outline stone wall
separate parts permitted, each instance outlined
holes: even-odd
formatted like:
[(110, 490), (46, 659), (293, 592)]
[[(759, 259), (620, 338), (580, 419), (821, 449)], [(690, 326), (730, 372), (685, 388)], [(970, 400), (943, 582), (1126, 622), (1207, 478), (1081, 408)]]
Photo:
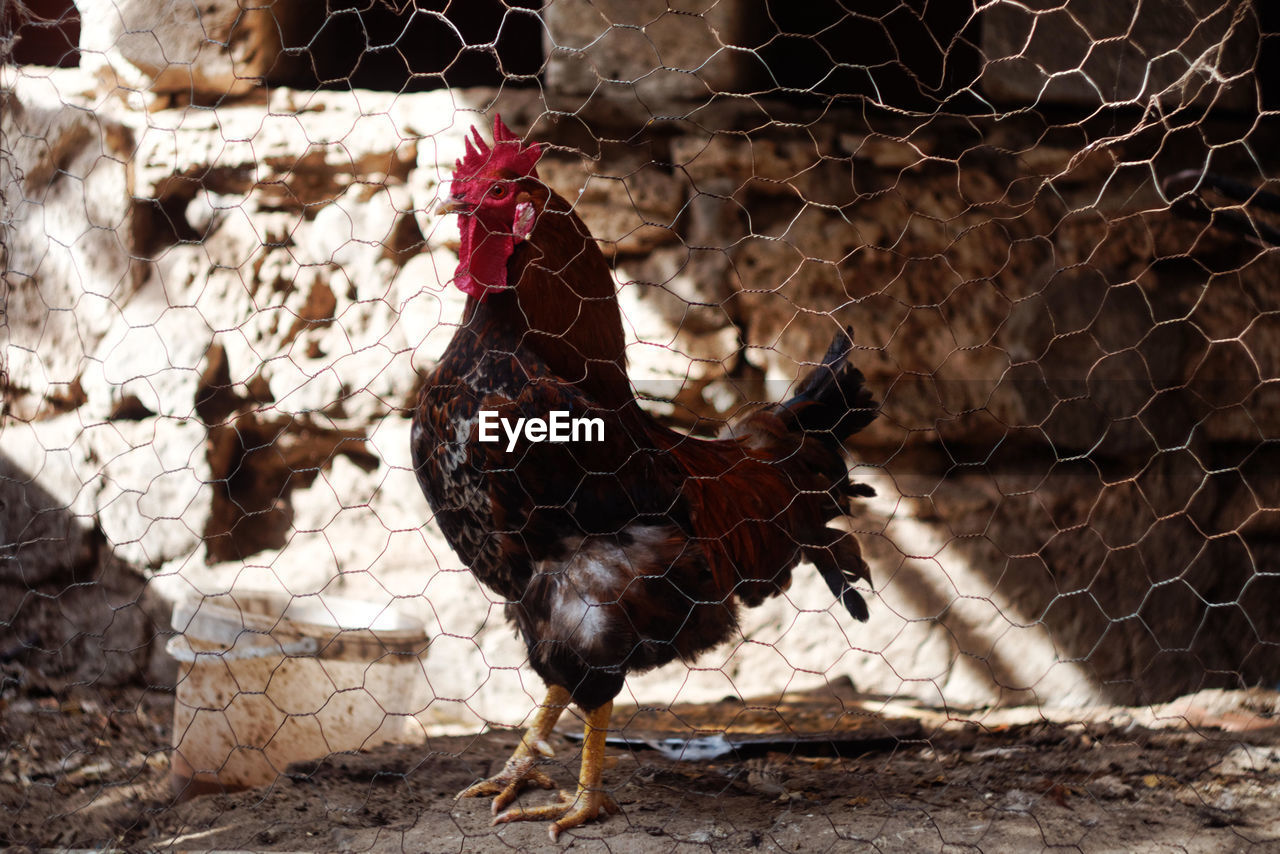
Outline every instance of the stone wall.
[[(537, 86), (428, 91), (310, 91), (257, 85), (297, 56), (227, 30), (293, 18), (205, 17), (205, 38), (164, 40), (171, 67), (160, 68), (118, 2), (128, 39), (96, 26), (98, 64), (78, 70), (4, 69), (5, 413), (0, 461), (4, 627), (38, 671), (92, 679), (157, 671), (165, 601), (255, 586), (400, 600), (428, 620), (433, 640), (426, 660), (436, 722), (514, 715), (511, 699), (540, 691), (498, 609), (444, 544), (408, 469), (408, 406), (459, 317), (455, 226), (428, 213), (472, 123), (488, 128), (492, 113), (551, 145), (539, 170), (577, 208), (614, 264), (627, 323), (632, 377), (660, 418), (704, 430), (784, 391), (842, 324), (855, 328), (858, 361), (883, 403), (883, 417), (851, 443), (859, 476), (880, 490), (851, 522), (870, 552), (876, 588), (869, 625), (852, 624), (812, 574), (744, 621), (742, 638), (700, 661), (632, 681), (632, 696), (646, 702), (768, 695), (849, 675), (861, 690), (957, 705), (1154, 700), (1209, 686), (1274, 683), (1280, 662), (1273, 436), (1280, 361), (1274, 331), (1277, 253), (1240, 234), (1176, 214), (1158, 182), (1185, 169), (1205, 168), (1258, 185), (1273, 179), (1260, 154), (1275, 149), (1275, 116), (1247, 112), (1258, 29), (1246, 3), (1198, 18), (1195, 61), (1171, 70), (1167, 35), (1135, 33), (1104, 75), (1039, 41), (1013, 38), (1029, 12), (1004, 7), (955, 27), (980, 34), (988, 62), (953, 91), (1017, 106), (923, 111), (762, 85), (761, 62), (781, 48), (747, 0), (679, 6), (555, 1), (545, 7), (548, 61)], [(1100, 109), (1064, 83), (1057, 61), (1081, 80), (1111, 79)], [(1133, 55), (1166, 57), (1143, 91), (1125, 89)], [(1104, 25), (1098, 5), (1067, 4), (1082, 33)], [(1242, 213), (1241, 204), (1205, 193), (1203, 204)], [(103, 603), (73, 605), (96, 580)]]

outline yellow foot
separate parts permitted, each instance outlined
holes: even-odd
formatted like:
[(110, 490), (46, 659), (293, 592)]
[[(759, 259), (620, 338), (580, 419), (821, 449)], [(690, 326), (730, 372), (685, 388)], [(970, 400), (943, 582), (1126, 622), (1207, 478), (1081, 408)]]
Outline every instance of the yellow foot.
[(580, 826), (599, 817), (601, 809), (609, 814), (617, 814), (620, 810), (616, 803), (609, 795), (599, 790), (587, 790), (572, 794), (561, 790), (558, 803), (532, 807), (518, 807), (499, 814), (493, 820), (494, 825), (517, 821), (540, 820), (554, 820), (548, 830), (551, 841), (557, 841), (562, 830)]
[(533, 756), (514, 756), (506, 765), (502, 772), (472, 785), (459, 794), (459, 798), (494, 796), (491, 812), (495, 815), (512, 803), (526, 787), (535, 786), (545, 789), (555, 788), (555, 782), (544, 773), (535, 767), (535, 760)]
[(515, 800), (523, 789), (531, 785), (547, 789), (555, 788), (554, 781), (535, 767), (538, 759), (551, 757), (555, 755), (548, 741), (557, 720), (570, 700), (568, 691), (561, 686), (550, 686), (544, 701), (539, 707), (531, 726), (501, 772), (462, 791), (457, 797), (495, 796), (491, 811), (496, 815)]

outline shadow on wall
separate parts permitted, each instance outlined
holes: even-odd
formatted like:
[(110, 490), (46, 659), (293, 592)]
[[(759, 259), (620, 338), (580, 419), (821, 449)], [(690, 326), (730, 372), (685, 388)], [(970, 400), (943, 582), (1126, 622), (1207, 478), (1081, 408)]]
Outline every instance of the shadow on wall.
[(172, 683), (172, 665), (162, 653), (169, 619), (169, 606), (149, 589), (145, 578), (114, 555), (101, 532), (62, 500), (39, 486), (34, 475), (0, 452), (0, 695), (14, 691), (56, 695), (71, 685), (104, 686)]
[[(1157, 702), (1203, 689), (1273, 687), (1280, 678), (1280, 623), (1273, 605), (1280, 597), (1280, 546), (1247, 526), (1215, 533), (1201, 507), (1158, 517), (1132, 481), (1107, 482), (1092, 463), (1057, 464), (1044, 474), (993, 465), (939, 476), (946, 463), (903, 453), (886, 466), (887, 476), (871, 479), (880, 494), (867, 502), (858, 524), (868, 548), (880, 603), (907, 622), (902, 638), (892, 641), (880, 654), (897, 673), (921, 673), (925, 668), (909, 666), (914, 654), (937, 660), (936, 644), (948, 644), (949, 667), (933, 681), (938, 705), (980, 704), (994, 696), (1000, 703), (1131, 704)], [(1189, 454), (1178, 465), (1165, 465), (1141, 481), (1150, 492), (1199, 493), (1204, 507), (1222, 509), (1239, 505), (1250, 493), (1234, 481), (1205, 474)]]
[(32, 64), (57, 67), (76, 67), (79, 63), (79, 45), (81, 26), (80, 15), (72, 0), (23, 0), (23, 2), (6, 2), (3, 6), (3, 18), (0, 22), (0, 36), (14, 37), (11, 58), (17, 64)]

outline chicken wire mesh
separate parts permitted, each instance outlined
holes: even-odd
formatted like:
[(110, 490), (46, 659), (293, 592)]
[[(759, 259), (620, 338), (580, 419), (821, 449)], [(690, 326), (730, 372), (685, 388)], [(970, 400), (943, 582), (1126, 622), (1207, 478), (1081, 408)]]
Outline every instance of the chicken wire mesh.
[[(501, 766), (544, 693), (501, 607), (447, 545), (416, 485), (408, 444), (416, 395), (460, 324), (457, 223), (433, 213), (473, 124), (488, 133), (493, 115), (546, 148), (537, 170), (591, 229), (618, 283), (630, 377), (648, 413), (701, 437), (789, 391), (845, 324), (881, 413), (849, 442), (855, 479), (876, 487), (848, 520), (871, 566), (870, 621), (856, 624), (808, 566), (713, 651), (628, 680), (609, 728), (617, 764), (603, 779), (623, 813), (568, 832), (562, 843), (651, 850), (1239, 849), (1276, 843), (1278, 649), (1276, 531), (1276, 11), (1265, 3), (1167, 0), (1141, 3), (711, 2), (161, 3), (49, 0), (5, 5), (0, 174), (4, 238), (0, 579), (0, 841), (18, 847), (490, 850), (546, 846), (542, 822), (489, 828), (487, 804), (453, 795)], [(575, 709), (553, 738), (552, 777), (572, 788), (582, 727)], [(233, 775), (250, 766), (264, 776), (243, 793)]]

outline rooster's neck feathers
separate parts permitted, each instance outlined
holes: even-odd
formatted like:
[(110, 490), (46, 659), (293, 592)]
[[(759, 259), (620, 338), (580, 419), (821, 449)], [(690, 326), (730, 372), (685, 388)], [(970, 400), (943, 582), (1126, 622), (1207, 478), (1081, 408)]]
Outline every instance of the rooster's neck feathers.
[(492, 146), (486, 144), (476, 127), (466, 142), (466, 155), (456, 163), (453, 198), (459, 202), (461, 245), (455, 284), (468, 295), (467, 325), (478, 332), (494, 323), (537, 353), (557, 376), (581, 389), (600, 405), (621, 409), (635, 406), (626, 372), (624, 331), (612, 273), (593, 237), (568, 202), (537, 179), (536, 164), (543, 150), (538, 143), (526, 144), (495, 116)]
[(540, 185), (532, 195), (537, 217), (531, 234), (514, 247), (506, 267), (507, 281), (514, 287), (468, 300), (467, 319), (480, 324), (498, 323), (522, 336), (525, 345), (535, 349), (560, 378), (581, 388), (601, 405), (620, 408), (635, 405), (626, 371), (625, 336), (612, 275), (601, 251), (569, 203), (559, 195)]

